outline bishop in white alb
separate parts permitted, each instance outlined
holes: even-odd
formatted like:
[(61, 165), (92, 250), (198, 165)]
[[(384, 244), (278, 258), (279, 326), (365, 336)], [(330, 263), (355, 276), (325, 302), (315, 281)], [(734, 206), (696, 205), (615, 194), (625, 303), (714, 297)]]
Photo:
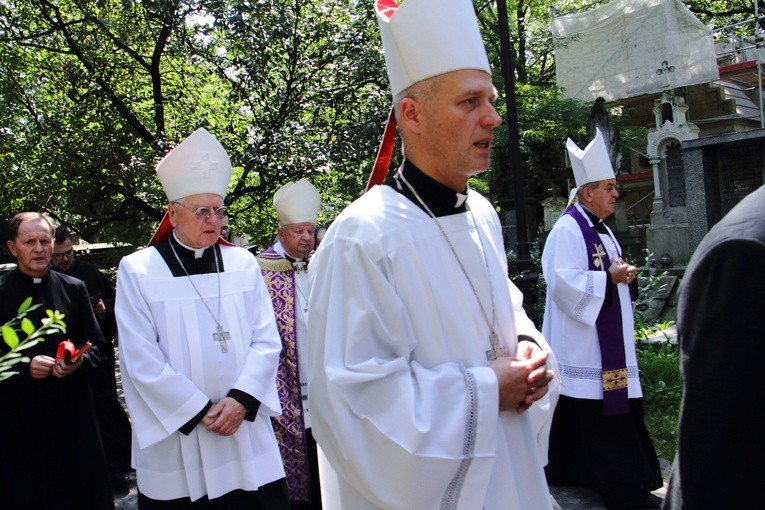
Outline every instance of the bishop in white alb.
[[(281, 345), (274, 321), (271, 300), (254, 257), (244, 249), (227, 246), (220, 246), (224, 270), (220, 274), (220, 322), (230, 334), (225, 350), (212, 338), (217, 324), (186, 276), (175, 277), (156, 247), (147, 248), (126, 257), (120, 262), (116, 301), (123, 386), (133, 425), (133, 462), (141, 492), (152, 499), (164, 500), (188, 497), (194, 501), (205, 495), (213, 499), (237, 489), (252, 490), (284, 477), (281, 459), (269, 417), (279, 415), (281, 408), (276, 389), (276, 368)], [(248, 394), (260, 402), (254, 421), (245, 420), (232, 436), (225, 437), (209, 431), (202, 425), (195, 426), (187, 436), (178, 431), (211, 402), (218, 402), (232, 389)], [(213, 313), (218, 313), (218, 280), (215, 272), (190, 276)]]
[[(522, 295), (507, 278), (507, 262), (497, 217), (487, 199), (469, 190), (468, 212), (438, 217), (456, 252), (456, 258), (433, 218), (389, 186), (376, 186), (351, 205), (333, 223), (312, 261), (309, 328), (309, 380), (314, 434), (328, 462), (320, 466), (325, 508), (352, 510), (381, 509), (463, 509), (467, 510), (546, 509), (552, 507), (543, 469), (550, 414), (549, 401), (537, 401), (526, 414), (499, 412), (497, 378), (486, 360), (491, 347), (488, 315), (494, 315), (499, 342), (514, 355), (519, 335), (528, 335), (545, 347), (546, 343), (522, 309)], [(456, 259), (468, 261), (465, 274)], [(467, 278), (474, 282), (477, 298)]]
[[(542, 259), (543, 272), (547, 287), (543, 335), (549, 340), (557, 359), (561, 381), (561, 394), (575, 398), (603, 400), (601, 353), (596, 322), (603, 306), (607, 287), (610, 283), (607, 270), (589, 271), (588, 257), (596, 256), (594, 247), (586, 246), (580, 227), (570, 215), (564, 214), (559, 218), (546, 241)], [(618, 292), (622, 319), (621, 323), (628, 380), (628, 398), (638, 398), (642, 396), (635, 350), (633, 310), (633, 303), (628, 285), (614, 285), (613, 290)], [(608, 226), (602, 225), (607, 233), (599, 233), (602, 246), (612, 261), (621, 258), (621, 250)], [(575, 204), (578, 209), (592, 226), (592, 221), (584, 211), (581, 205)]]

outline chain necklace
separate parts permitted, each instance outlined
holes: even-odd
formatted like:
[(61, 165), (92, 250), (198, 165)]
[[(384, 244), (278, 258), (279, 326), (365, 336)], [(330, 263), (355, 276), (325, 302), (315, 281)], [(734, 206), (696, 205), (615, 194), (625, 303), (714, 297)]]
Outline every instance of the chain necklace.
[(470, 216), (476, 230), (478, 236), (485, 265), (486, 275), (489, 285), (490, 290), (491, 312), (491, 319), (484, 307), (477, 290), (456, 250), (441, 224), (435, 215), (416, 191), (404, 176), (400, 168), (396, 175), (407, 187), (417, 200), (420, 205), (435, 222), (452, 252), (469, 284), (484, 317), (491, 330), (489, 338), (491, 349), (486, 351), (487, 360), (492, 361), (498, 358), (510, 356), (507, 346), (500, 346), (498, 336), (495, 330), (495, 311), (494, 288), (489, 271), (489, 266), (486, 252), (481, 235), (471, 211)]
[[(299, 306), (304, 312), (308, 312), (308, 300), (304, 292), (299, 283), (301, 273), (307, 275), (308, 267), (308, 262), (304, 259), (297, 259), (288, 254), (284, 249), (283, 245), (281, 245), (281, 255), (292, 264), (294, 285), (300, 295), (295, 297), (296, 301)], [(299, 298), (302, 297), (302, 305)]]
[(183, 264), (171, 240), (169, 243), (173, 253), (177, 261), (183, 270), (186, 276), (210, 315), (217, 325), (216, 330), (212, 335), (214, 341), (219, 343), (220, 348), (223, 353), (228, 352), (227, 342), (230, 338), (230, 333), (224, 330), (220, 321), (221, 313), (221, 288), (219, 264), (217, 251), (213, 245), (213, 250), (215, 261), (218, 286), (218, 313), (217, 318), (207, 304), (201, 293)]
[[(308, 312), (308, 299), (306, 295), (301, 287), (300, 283), (301, 279), (299, 276), (300, 272), (296, 271), (294, 275), (293, 275), (295, 287), (300, 295), (298, 296), (302, 298), (302, 306), (299, 307), (305, 312)], [(301, 302), (299, 299), (298, 301), (299, 305)]]

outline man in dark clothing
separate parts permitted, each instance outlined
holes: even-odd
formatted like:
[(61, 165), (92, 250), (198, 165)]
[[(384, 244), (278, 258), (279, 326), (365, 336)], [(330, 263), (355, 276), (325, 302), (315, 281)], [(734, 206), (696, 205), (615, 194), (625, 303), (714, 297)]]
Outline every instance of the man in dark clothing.
[[(55, 509), (100, 510), (114, 508), (113, 497), (85, 373), (97, 365), (104, 342), (90, 306), (85, 285), (77, 279), (51, 271), (49, 265), (53, 248), (53, 226), (48, 218), (38, 213), (20, 213), (10, 221), (7, 247), (17, 261), (18, 267), (0, 278), (0, 324), (16, 317), (20, 304), (31, 296), (32, 303), (42, 305), (26, 315), (36, 328), (51, 309), (65, 314), (66, 332), (47, 335), (43, 341), (23, 351), (30, 361), (16, 365), (19, 373), (0, 383), (0, 406), (4, 413), (0, 425), (0, 493), (3, 509)], [(94, 346), (73, 364), (56, 357), (59, 343), (67, 338), (78, 347), (88, 341)], [(0, 353), (7, 350), (6, 344), (0, 341)]]
[[(667, 510), (721, 508), (758, 508), (761, 504), (760, 486), (765, 477), (765, 467), (758, 460), (765, 451), (765, 437), (762, 433), (762, 420), (757, 400), (765, 390), (762, 375), (752, 365), (765, 356), (762, 313), (765, 305), (761, 287), (765, 279), (765, 185), (745, 198), (708, 232), (695, 251), (684, 276), (677, 310), (683, 393), (679, 425), (678, 448), (663, 509)], [(741, 364), (741, 352), (753, 363), (732, 372), (732, 379), (725, 381), (723, 376)]]
[(128, 416), (118, 399), (115, 371), (116, 359), (113, 341), (117, 332), (114, 310), (115, 291), (108, 279), (96, 266), (76, 259), (71, 235), (66, 228), (60, 227), (55, 231), (55, 243), (50, 266), (57, 271), (70, 275), (84, 282), (88, 292), (92, 308), (99, 326), (106, 341), (102, 362), (96, 370), (88, 372), (88, 376), (102, 438), (110, 475), (114, 489), (122, 491), (128, 489), (130, 481), (131, 429)]

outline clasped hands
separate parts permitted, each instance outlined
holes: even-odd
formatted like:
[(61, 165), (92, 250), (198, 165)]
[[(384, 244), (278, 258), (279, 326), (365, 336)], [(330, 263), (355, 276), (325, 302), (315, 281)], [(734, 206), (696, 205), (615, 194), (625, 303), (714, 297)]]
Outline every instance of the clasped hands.
[(83, 362), (83, 358), (81, 355), (75, 363), (68, 364), (61, 360), (57, 360), (52, 357), (44, 355), (37, 355), (30, 362), (29, 369), (31, 377), (35, 379), (43, 379), (50, 375), (60, 378), (66, 377), (80, 368)]
[(634, 266), (627, 263), (621, 258), (617, 258), (612, 263), (609, 269), (613, 283), (624, 283), (629, 285), (636, 278), (637, 268)]
[(246, 408), (240, 403), (232, 397), (226, 397), (213, 405), (203, 418), (202, 422), (210, 432), (216, 433), (222, 436), (231, 436), (237, 431), (243, 420), (246, 414)]
[(544, 351), (535, 343), (527, 341), (519, 341), (515, 358), (507, 357), (498, 359), (492, 362), (490, 366), (494, 371), (497, 377), (499, 386), (499, 411), (515, 410), (518, 414), (522, 414), (536, 401), (544, 397), (553, 378), (553, 372), (546, 369), (546, 362), (549, 355), (549, 351)]

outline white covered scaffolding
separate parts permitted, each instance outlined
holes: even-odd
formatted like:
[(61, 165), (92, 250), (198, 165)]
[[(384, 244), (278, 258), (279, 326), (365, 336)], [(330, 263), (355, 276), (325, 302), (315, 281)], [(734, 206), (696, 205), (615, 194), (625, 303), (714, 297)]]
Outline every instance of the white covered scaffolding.
[(660, 92), (672, 88), (711, 82), (719, 79), (713, 33), (679, 0), (614, 0), (606, 4), (584, 12), (552, 17), (552, 32), (555, 45), (556, 72), (557, 82), (567, 97), (588, 101), (601, 97), (607, 102)]

